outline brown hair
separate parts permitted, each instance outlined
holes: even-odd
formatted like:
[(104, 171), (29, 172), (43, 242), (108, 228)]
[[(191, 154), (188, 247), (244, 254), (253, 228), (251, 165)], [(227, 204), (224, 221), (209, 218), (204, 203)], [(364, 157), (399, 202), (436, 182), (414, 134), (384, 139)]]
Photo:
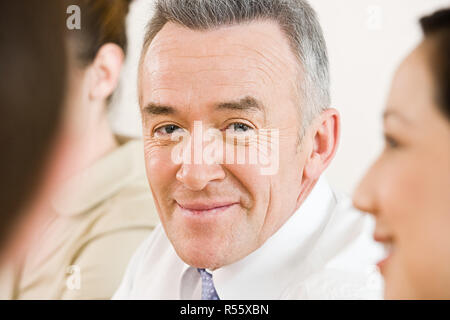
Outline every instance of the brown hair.
[(128, 13), (130, 4), (133, 0), (67, 0), (67, 5), (79, 5), (81, 13), (81, 30), (70, 30), (71, 39), (75, 40), (76, 54), (78, 61), (85, 65), (90, 64), (95, 58), (97, 53), (101, 46), (107, 43), (114, 43), (121, 47), (125, 54), (127, 47), (126, 24), (126, 17)]
[(420, 21), (426, 40), (430, 40), (432, 45), (430, 62), (436, 85), (436, 100), (441, 109), (446, 117), (450, 120), (450, 8), (446, 8), (438, 11), (429, 16), (423, 17)]
[(41, 179), (43, 169), (60, 121), (66, 82), (66, 57), (64, 32), (65, 28), (65, 9), (60, 1), (48, 1), (31, 0), (27, 1), (0, 1), (0, 40), (2, 47), (0, 51), (0, 67), (2, 80), (0, 86), (0, 246), (2, 246), (13, 224), (18, 218), (18, 214), (25, 209)]

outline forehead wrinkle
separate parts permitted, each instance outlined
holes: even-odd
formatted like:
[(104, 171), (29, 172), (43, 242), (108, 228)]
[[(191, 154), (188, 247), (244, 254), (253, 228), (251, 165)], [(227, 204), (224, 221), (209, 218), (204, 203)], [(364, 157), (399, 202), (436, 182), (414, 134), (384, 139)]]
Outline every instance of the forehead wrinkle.
[[(224, 41), (231, 42), (226, 46), (232, 50), (238, 50), (237, 54), (224, 54), (222, 50), (218, 51), (214, 46), (204, 47), (204, 41), (210, 40), (208, 36), (204, 37), (195, 37), (194, 40), (200, 44), (194, 47), (189, 54), (181, 53), (180, 47), (186, 46), (185, 42), (180, 42), (180, 37), (176, 37), (177, 41), (173, 42), (170, 37), (161, 37), (153, 41), (148, 51), (156, 51), (151, 55), (155, 58), (158, 54), (170, 53), (175, 50), (176, 55), (170, 58), (191, 59), (204, 59), (202, 58), (220, 59), (226, 57), (237, 57), (240, 61), (243, 57), (248, 60), (252, 60), (252, 55), (258, 64), (266, 65), (268, 70), (275, 71), (284, 74), (285, 70), (289, 70), (289, 60), (294, 63), (298, 62), (284, 34), (277, 24), (273, 23), (277, 30), (271, 30), (268, 35), (252, 27), (252, 40), (255, 36), (264, 38), (266, 45), (262, 46), (257, 44), (253, 47), (243, 42), (240, 38), (238, 43), (228, 33)], [(206, 31), (188, 30), (194, 33), (204, 32)], [(276, 45), (267, 44), (267, 38)], [(279, 48), (276, 53), (272, 48)], [(270, 33), (277, 32), (276, 37)], [(287, 59), (281, 58), (287, 55)], [(215, 32), (215, 30), (206, 32)], [(285, 52), (282, 52), (283, 47)], [(249, 56), (248, 52), (252, 53)]]
[[(257, 57), (253, 58), (257, 63), (257, 65), (261, 64), (265, 66), (269, 69), (273, 71), (277, 71), (283, 73), (287, 70), (291, 69), (289, 65), (289, 62), (281, 58), (281, 54), (271, 52), (270, 47), (268, 46), (262, 49), (254, 48), (244, 44), (236, 44), (236, 46), (244, 49), (245, 51), (253, 53)], [(248, 60), (252, 60), (251, 55), (244, 55)]]
[[(176, 82), (181, 82), (182, 87), (187, 82), (192, 82), (195, 78), (206, 79), (203, 74), (211, 75), (207, 81), (207, 85), (215, 86), (219, 85), (232, 87), (249, 86), (254, 86), (259, 87), (262, 85), (272, 85), (277, 83), (276, 76), (263, 65), (259, 65), (249, 66), (247, 65), (234, 68), (220, 68), (220, 67), (187, 71), (177, 69), (165, 70), (154, 70), (149, 73), (147, 79), (144, 79), (144, 83), (150, 81), (150, 86), (153, 82), (152, 91), (159, 86), (165, 88), (174, 90), (177, 85)], [(235, 77), (234, 74), (239, 72), (248, 75), (244, 79)], [(214, 77), (214, 73), (217, 73), (217, 77)], [(181, 78), (176, 75), (183, 75)], [(199, 81), (198, 85), (203, 81)]]
[[(151, 78), (162, 78), (168, 74), (178, 74), (176, 73), (183, 74), (189, 74), (189, 75), (198, 73), (213, 72), (235, 71), (248, 71), (248, 69), (246, 68), (209, 68), (207, 69), (203, 69), (188, 71), (174, 70), (170, 70), (152, 71), (150, 75)], [(256, 68), (259, 69), (261, 68)]]
[[(201, 79), (207, 79), (200, 75), (205, 72), (215, 71), (213, 72), (242, 71), (247, 72), (246, 68), (242, 67), (238, 69), (223, 69), (201, 70), (194, 72), (190, 72), (175, 70), (161, 72), (155, 71), (151, 72), (151, 78), (147, 77), (143, 81), (144, 87), (147, 86), (146, 93), (152, 95), (165, 90), (170, 91), (174, 91), (178, 93), (185, 92), (185, 93), (189, 90), (205, 91), (205, 85), (208, 87), (221, 87), (240, 88), (248, 91), (249, 94), (253, 92), (256, 88), (260, 88), (264, 77), (255, 75), (249, 78), (242, 79), (234, 77), (233, 73), (229, 74), (223, 74), (201, 82)], [(176, 75), (181, 73), (189, 77), (176, 77)], [(196, 81), (194, 80), (200, 76), (200, 81)], [(191, 87), (186, 88), (187, 84)], [(260, 69), (258, 72), (262, 72)]]
[[(157, 53), (162, 55), (158, 56), (160, 61), (165, 60), (160, 57), (167, 53), (175, 52), (176, 54), (170, 57), (170, 59), (164, 59), (170, 62), (174, 59), (192, 59), (196, 60), (207, 59), (220, 59), (229, 57), (232, 58), (239, 58), (239, 62), (241, 59), (254, 60), (258, 62), (258, 64), (262, 63), (268, 66), (270, 65), (275, 66), (281, 65), (280, 70), (284, 70), (288, 65), (285, 60), (280, 57), (280, 54), (271, 52), (270, 47), (266, 47), (262, 50), (255, 48), (239, 43), (240, 44), (234, 44), (229, 46), (230, 49), (234, 48), (239, 49), (243, 49), (245, 50), (239, 50), (245, 52), (229, 53), (218, 52), (207, 54), (179, 54), (180, 51), (179, 48), (175, 48), (168, 50), (163, 50)], [(246, 52), (250, 52), (253, 54), (246, 54)], [(152, 60), (156, 60), (156, 55), (153, 55), (155, 58)], [(264, 53), (263, 50), (268, 51), (267, 53)], [(262, 59), (258, 61), (257, 57)], [(252, 55), (257, 56), (252, 58)]]
[[(196, 70), (185, 71), (178, 68), (174, 68), (159, 70), (147, 70), (145, 79), (143, 81), (151, 84), (164, 87), (175, 87), (177, 82), (181, 81), (183, 86), (188, 82), (192, 82), (194, 78), (201, 77), (199, 78), (204, 79), (203, 73), (211, 73), (211, 77), (207, 81), (209, 86), (212, 79), (217, 79), (221, 85), (235, 86), (244, 85), (251, 85), (260, 86), (261, 82), (265, 77), (269, 80), (274, 80), (269, 71), (267, 71), (264, 67), (257, 65), (253, 66), (243, 65), (245, 66), (216, 67), (214, 63), (212, 68), (204, 68)], [(250, 76), (244, 79), (235, 77), (233, 72), (237, 73), (238, 72), (244, 73)], [(250, 70), (255, 70), (257, 73), (251, 74)], [(180, 74), (184, 76), (180, 78), (176, 76)], [(214, 78), (214, 73), (217, 73), (217, 77)], [(264, 85), (268, 81), (262, 81)], [(258, 76), (258, 74), (262, 74), (264, 76)]]

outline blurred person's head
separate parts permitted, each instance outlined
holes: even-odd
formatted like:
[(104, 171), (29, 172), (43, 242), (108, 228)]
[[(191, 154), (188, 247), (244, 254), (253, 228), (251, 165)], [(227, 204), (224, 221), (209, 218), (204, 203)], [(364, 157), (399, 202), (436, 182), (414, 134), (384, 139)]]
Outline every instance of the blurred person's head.
[(131, 0), (65, 0), (66, 5), (76, 5), (80, 8), (81, 18), (80, 28), (68, 31), (69, 73), (68, 111), (65, 123), (67, 127), (68, 138), (72, 145), (72, 151), (79, 154), (77, 162), (73, 164), (73, 172), (89, 166), (99, 158), (114, 148), (117, 143), (108, 121), (108, 105), (114, 92), (118, 85), (127, 47), (126, 24), (126, 18)]
[[(6, 134), (2, 135), (12, 148), (22, 147), (30, 149), (27, 154), (20, 148), (21, 154), (9, 153), (9, 159), (3, 157), (2, 161), (13, 163), (10, 159), (21, 159), (15, 161), (14, 170), (8, 170), (12, 178), (4, 181), (7, 191), (1, 195), (21, 203), (25, 202), (20, 197), (12, 198), (10, 194), (16, 193), (15, 188), (19, 189), (22, 181), (27, 188), (33, 187), (31, 183), (37, 181), (22, 180), (28, 170), (37, 176), (44, 154), (30, 153), (35, 149), (39, 150), (50, 138), (52, 133), (59, 127), (54, 149), (47, 159), (48, 172), (40, 175), (46, 180), (46, 187), (37, 188), (43, 193), (38, 197), (41, 201), (39, 212), (49, 211), (48, 203), (67, 178), (88, 166), (116, 146), (116, 142), (107, 118), (107, 105), (118, 83), (127, 45), (125, 22), (131, 0), (69, 0), (61, 2), (34, 2), (29, 5), (3, 4), (5, 19), (1, 23), (6, 25), (2, 30), (2, 39), (10, 40), (11, 46), (6, 45), (2, 52), (8, 59), (3, 59), (7, 73), (12, 75), (8, 81), (2, 83), (8, 102), (23, 108), (7, 108), (5, 112), (17, 111), (16, 116), (6, 114), (2, 118), (13, 129)], [(26, 244), (43, 215), (34, 214), (35, 219), (21, 222), (17, 244)], [(69, 16), (66, 9), (74, 4), (80, 8), (81, 22), (80, 29), (66, 30), (66, 20)], [(64, 110), (58, 123), (59, 109), (49, 109), (64, 97), (61, 87), (68, 88), (64, 98)], [(65, 36), (59, 37), (56, 19), (50, 16), (56, 14)], [(59, 54), (65, 54), (64, 60), (58, 56), (59, 46), (65, 50)], [(22, 132), (19, 137), (11, 138), (17, 132)], [(5, 105), (2, 92), (2, 113)], [(32, 74), (29, 78), (23, 77), (28, 73)], [(2, 130), (7, 130), (9, 126), (2, 126)], [(17, 36), (13, 30), (17, 28)], [(40, 106), (46, 104), (47, 109)], [(16, 171), (20, 171), (22, 175), (18, 175)], [(55, 30), (48, 31), (55, 26)]]
[(389, 299), (396, 298), (450, 298), (450, 122), (450, 9), (445, 9), (420, 20), (425, 36), (423, 41), (401, 64), (394, 77), (384, 116), (385, 149), (371, 168), (361, 183), (355, 194), (354, 203), (360, 209), (374, 214), (377, 222), (374, 238), (386, 244), (389, 256), (379, 264), (385, 279), (385, 297)]
[[(192, 266), (213, 269), (230, 264), (246, 256), (258, 248), (284, 224), (306, 198), (335, 153), (339, 128), (337, 111), (329, 108), (329, 84), (327, 52), (320, 25), (312, 8), (303, 0), (280, 1), (184, 0), (161, 0), (156, 2), (156, 10), (147, 31), (139, 69), (139, 98), (141, 107), (148, 179), (164, 229), (180, 258)], [(189, 156), (181, 162), (174, 161), (173, 154), (180, 142), (173, 139), (177, 135), (188, 133), (193, 136), (193, 153), (211, 147), (194, 125), (196, 121), (206, 131), (213, 128), (220, 138), (214, 141), (226, 155), (210, 162), (193, 160)], [(276, 145), (269, 143), (268, 150), (277, 154), (278, 165), (273, 173), (266, 175), (260, 173), (264, 164), (234, 161), (229, 162), (230, 149), (247, 155), (264, 148), (264, 143), (275, 136), (275, 131), (279, 134)]]
[(2, 79), (0, 83), (0, 244), (0, 250), (4, 248), (6, 242), (15, 230), (19, 220), (33, 205), (49, 169), (49, 160), (53, 152), (61, 117), (66, 83), (66, 57), (64, 32), (65, 28), (65, 9), (60, 2), (32, 0), (34, 1), (1, 1), (0, 6), (0, 72)]

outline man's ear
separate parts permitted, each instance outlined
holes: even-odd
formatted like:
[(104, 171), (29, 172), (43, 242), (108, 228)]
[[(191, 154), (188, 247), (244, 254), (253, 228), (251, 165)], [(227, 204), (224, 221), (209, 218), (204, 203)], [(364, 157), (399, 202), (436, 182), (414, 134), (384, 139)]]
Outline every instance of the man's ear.
[(89, 94), (89, 98), (93, 100), (103, 100), (109, 97), (113, 93), (117, 86), (119, 81), (121, 69), (124, 61), (124, 52), (118, 45), (111, 43), (107, 43), (100, 48), (93, 62), (89, 67), (90, 71)]
[(336, 109), (330, 108), (321, 113), (313, 122), (311, 125), (312, 148), (304, 168), (303, 175), (305, 180), (316, 181), (328, 166), (336, 153), (339, 141), (340, 129), (340, 117), (339, 113)]

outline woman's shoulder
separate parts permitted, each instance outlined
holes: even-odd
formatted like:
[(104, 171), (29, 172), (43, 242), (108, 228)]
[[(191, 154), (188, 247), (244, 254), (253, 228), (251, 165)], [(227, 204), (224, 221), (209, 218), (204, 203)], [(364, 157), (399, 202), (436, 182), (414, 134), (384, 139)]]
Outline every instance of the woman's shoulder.
[[(115, 185), (105, 197), (87, 212), (84, 213), (85, 218), (92, 221), (91, 229), (91, 233), (111, 232), (135, 228), (139, 229), (142, 228), (152, 229), (160, 222), (153, 199), (152, 194), (147, 181), (144, 162), (142, 142), (138, 140), (131, 140), (119, 147), (108, 166), (108, 171), (115, 170), (123, 172), (108, 183), (109, 178), (106, 174), (102, 185)], [(123, 170), (125, 166), (127, 170)]]

